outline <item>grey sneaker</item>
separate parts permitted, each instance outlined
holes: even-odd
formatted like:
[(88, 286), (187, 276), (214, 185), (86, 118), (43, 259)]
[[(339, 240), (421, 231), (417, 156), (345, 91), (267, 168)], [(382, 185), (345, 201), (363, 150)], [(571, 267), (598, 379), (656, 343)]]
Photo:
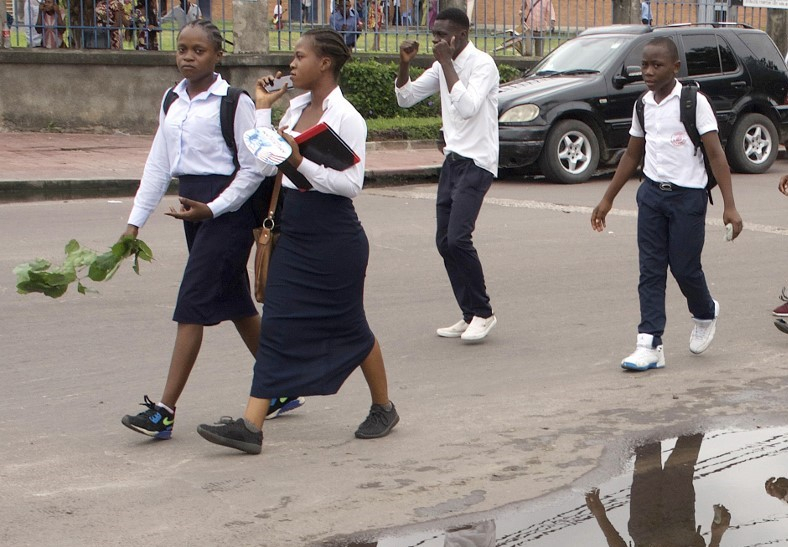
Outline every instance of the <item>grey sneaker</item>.
[(215, 425), (200, 424), (197, 428), (197, 432), (205, 439), (213, 443), (233, 448), (252, 454), (259, 454), (262, 448), (263, 434), (261, 429), (241, 418), (236, 420), (226, 416), (221, 418)]
[(376, 404), (372, 404), (368, 416), (355, 432), (355, 437), (362, 439), (370, 439), (383, 437), (389, 434), (396, 424), (398, 423), (399, 419), (396, 409), (393, 404), (391, 410), (386, 411), (382, 405)]

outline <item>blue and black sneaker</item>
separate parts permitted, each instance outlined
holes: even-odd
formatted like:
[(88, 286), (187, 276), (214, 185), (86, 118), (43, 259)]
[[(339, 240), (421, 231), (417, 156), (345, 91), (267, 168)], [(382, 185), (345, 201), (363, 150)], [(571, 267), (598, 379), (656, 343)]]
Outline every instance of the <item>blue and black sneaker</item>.
[(138, 432), (157, 439), (171, 439), (174, 420), (174, 414), (151, 400), (145, 394), (144, 402), (140, 404), (149, 408), (135, 416), (129, 415), (125, 415), (122, 419), (122, 424), (131, 429)]
[(271, 399), (266, 419), (273, 419), (302, 406), (305, 402), (305, 397), (280, 397), (278, 398)]

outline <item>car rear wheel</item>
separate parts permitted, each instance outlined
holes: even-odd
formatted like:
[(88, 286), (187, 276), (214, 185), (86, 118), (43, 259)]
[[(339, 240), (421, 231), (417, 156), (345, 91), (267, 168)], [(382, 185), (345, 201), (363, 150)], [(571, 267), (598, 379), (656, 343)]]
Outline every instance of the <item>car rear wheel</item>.
[(548, 135), (539, 159), (540, 168), (547, 179), (558, 182), (568, 184), (584, 182), (592, 176), (598, 165), (600, 157), (599, 144), (595, 133), (588, 125), (578, 120), (566, 119), (557, 123)]
[(738, 172), (752, 174), (764, 173), (773, 165), (778, 153), (778, 134), (774, 124), (768, 117), (757, 113), (748, 113), (740, 118), (735, 125), (728, 140), (726, 147), (727, 158), (732, 168)]

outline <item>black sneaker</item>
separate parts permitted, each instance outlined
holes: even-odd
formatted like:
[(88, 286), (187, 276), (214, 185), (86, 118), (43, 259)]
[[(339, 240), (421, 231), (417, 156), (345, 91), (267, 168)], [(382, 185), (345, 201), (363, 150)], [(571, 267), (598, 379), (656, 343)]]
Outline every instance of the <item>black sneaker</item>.
[(278, 397), (280, 398), (271, 399), (266, 419), (273, 419), (302, 406), (305, 402), (305, 398), (301, 397)]
[(355, 433), (356, 438), (365, 439), (379, 438), (388, 435), (400, 419), (392, 402), (392, 408), (387, 411), (382, 405), (376, 404), (372, 404), (369, 414), (362, 424), (358, 428)]
[(129, 415), (125, 415), (122, 419), (122, 424), (133, 430), (157, 439), (171, 439), (174, 420), (174, 414), (150, 400), (148, 396), (144, 395), (144, 402), (140, 404), (149, 408), (135, 416)]
[(262, 430), (242, 418), (235, 420), (230, 417), (223, 417), (214, 425), (201, 424), (197, 428), (197, 432), (205, 439), (213, 443), (237, 449), (252, 454), (260, 454), (262, 447), (263, 435)]

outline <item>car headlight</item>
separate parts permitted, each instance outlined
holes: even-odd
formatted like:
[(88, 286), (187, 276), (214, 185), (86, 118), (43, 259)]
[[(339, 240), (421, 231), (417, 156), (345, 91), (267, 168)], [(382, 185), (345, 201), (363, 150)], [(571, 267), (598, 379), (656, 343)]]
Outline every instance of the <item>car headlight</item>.
[(513, 107), (502, 114), (499, 119), (500, 122), (529, 122), (535, 119), (539, 115), (540, 111), (538, 106), (533, 104), (526, 104)]

